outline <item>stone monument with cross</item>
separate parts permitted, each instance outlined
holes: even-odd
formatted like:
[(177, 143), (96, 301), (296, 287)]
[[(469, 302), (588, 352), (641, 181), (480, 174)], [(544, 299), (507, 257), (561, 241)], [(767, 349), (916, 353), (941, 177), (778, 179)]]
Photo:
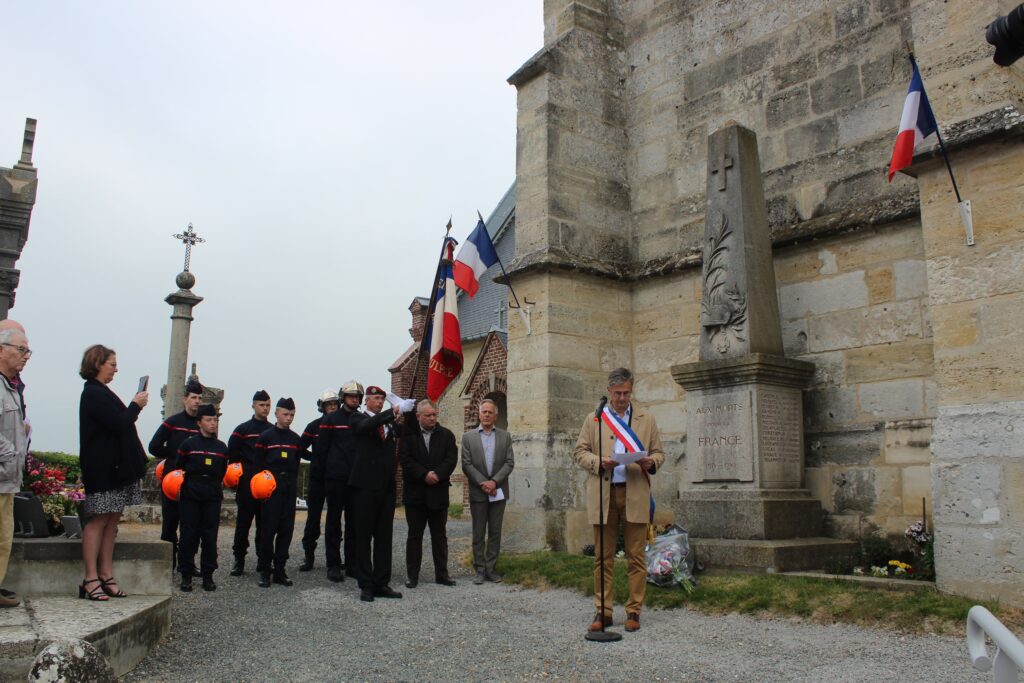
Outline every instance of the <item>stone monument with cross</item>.
[(185, 246), (184, 270), (176, 276), (177, 291), (167, 296), (165, 300), (173, 309), (171, 314), (172, 326), (167, 378), (166, 384), (161, 393), (163, 400), (163, 416), (167, 416), (180, 411), (180, 401), (186, 381), (188, 351), (193, 308), (204, 300), (190, 290), (195, 285), (195, 277), (190, 271), (190, 260), (192, 247), (206, 241), (195, 233), (193, 226), (190, 222), (185, 233), (173, 234), (174, 239), (180, 240)]
[(784, 357), (772, 252), (755, 133), (731, 121), (709, 137), (707, 188), (700, 319), (699, 361), (672, 366), (673, 378), (686, 389), (687, 421), (687, 483), (676, 505), (676, 517), (688, 530), (704, 561), (710, 566), (779, 571), (820, 567), (829, 556), (851, 553), (853, 544), (822, 537), (823, 507), (804, 487), (803, 390), (814, 372), (814, 364)]

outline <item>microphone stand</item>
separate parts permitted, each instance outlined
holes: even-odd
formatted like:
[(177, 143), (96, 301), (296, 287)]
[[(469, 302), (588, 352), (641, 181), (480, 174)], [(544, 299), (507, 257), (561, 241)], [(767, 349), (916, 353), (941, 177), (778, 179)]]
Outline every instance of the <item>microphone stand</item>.
[(622, 639), (622, 633), (605, 630), (604, 618), (605, 614), (605, 571), (604, 534), (605, 520), (603, 497), (604, 480), (607, 475), (601, 464), (603, 460), (603, 439), (601, 414), (607, 402), (607, 397), (602, 397), (594, 414), (598, 424), (599, 490), (599, 532), (598, 547), (600, 570), (600, 577), (599, 586), (601, 595), (600, 606), (601, 629), (597, 631), (588, 631), (585, 636), (586, 640), (596, 642), (614, 642)]

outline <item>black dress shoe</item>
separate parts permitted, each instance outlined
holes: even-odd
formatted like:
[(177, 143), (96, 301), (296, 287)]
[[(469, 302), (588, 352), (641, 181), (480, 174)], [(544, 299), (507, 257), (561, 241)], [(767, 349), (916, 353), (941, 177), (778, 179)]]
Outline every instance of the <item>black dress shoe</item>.
[(273, 583), (285, 586), (292, 586), (293, 582), (287, 575), (284, 569), (282, 568), (274, 571), (273, 576)]
[(494, 572), (486, 574), (486, 579), (488, 582), (501, 583), (503, 580), (503, 576)]
[(389, 586), (386, 586), (372, 590), (375, 597), (386, 598), (392, 598), (399, 599), (403, 597), (401, 592), (396, 591)]
[(410, 589), (416, 588), (418, 585), (418, 578), (410, 578), (405, 582), (405, 586)]
[(204, 574), (202, 577), (202, 587), (204, 591), (215, 591), (217, 587), (213, 579), (212, 574)]
[(343, 582), (345, 578), (342, 569), (339, 567), (329, 567), (327, 570), (327, 576), (330, 581), (335, 582)]
[(362, 589), (360, 596), (360, 600), (366, 602), (373, 602), (375, 599), (373, 590), (367, 589)]
[(190, 573), (188, 576), (183, 575), (181, 581), (180, 586), (180, 590), (184, 592), (190, 592), (193, 590), (192, 579), (193, 578)]
[(244, 572), (245, 559), (236, 558), (229, 574), (234, 577), (242, 576)]
[(263, 588), (268, 588), (271, 584), (271, 573), (268, 571), (261, 571), (260, 574), (259, 586)]
[(449, 586), (455, 586), (457, 582), (449, 577), (443, 577), (436, 579), (436, 583), (440, 585)]
[(310, 552), (306, 552), (303, 563), (299, 566), (299, 571), (303, 572), (307, 572), (312, 570), (314, 566), (314, 553)]

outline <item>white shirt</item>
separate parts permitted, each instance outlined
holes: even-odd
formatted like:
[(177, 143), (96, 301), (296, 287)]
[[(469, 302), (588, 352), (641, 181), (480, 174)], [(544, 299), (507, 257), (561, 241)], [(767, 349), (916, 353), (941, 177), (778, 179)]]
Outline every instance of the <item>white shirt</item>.
[[(612, 483), (626, 483), (626, 465), (617, 465), (612, 472)], [(627, 451), (625, 446), (617, 437), (613, 451), (614, 454), (625, 454)], [(628, 425), (631, 418), (631, 403), (627, 408), (625, 415), (619, 415)]]

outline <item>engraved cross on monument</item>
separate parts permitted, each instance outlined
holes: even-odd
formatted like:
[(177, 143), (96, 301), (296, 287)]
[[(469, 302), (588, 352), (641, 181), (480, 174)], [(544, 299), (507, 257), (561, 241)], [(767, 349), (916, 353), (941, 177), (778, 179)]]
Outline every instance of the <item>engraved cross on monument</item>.
[[(821, 535), (822, 507), (803, 486), (804, 458), (802, 391), (813, 373), (813, 363), (784, 358), (770, 234), (765, 205), (755, 133), (732, 122), (709, 136), (706, 213), (703, 258), (699, 361), (672, 366), (673, 378), (686, 389), (688, 486), (681, 492), (675, 511), (693, 537), (702, 539), (701, 552), (716, 565), (777, 569), (795, 557), (782, 540)], [(817, 539), (807, 547), (832, 548), (832, 539)], [(778, 539), (779, 547), (752, 542)]]
[(174, 234), (173, 238), (182, 241), (185, 246), (184, 270), (176, 276), (176, 283), (179, 289), (166, 297), (165, 301), (173, 307), (171, 318), (172, 326), (167, 379), (166, 384), (162, 392), (164, 418), (180, 411), (180, 403), (186, 381), (188, 350), (193, 308), (204, 299), (192, 293), (191, 289), (195, 283), (195, 276), (189, 271), (191, 251), (192, 247), (206, 241), (196, 234), (191, 223), (184, 233)]

